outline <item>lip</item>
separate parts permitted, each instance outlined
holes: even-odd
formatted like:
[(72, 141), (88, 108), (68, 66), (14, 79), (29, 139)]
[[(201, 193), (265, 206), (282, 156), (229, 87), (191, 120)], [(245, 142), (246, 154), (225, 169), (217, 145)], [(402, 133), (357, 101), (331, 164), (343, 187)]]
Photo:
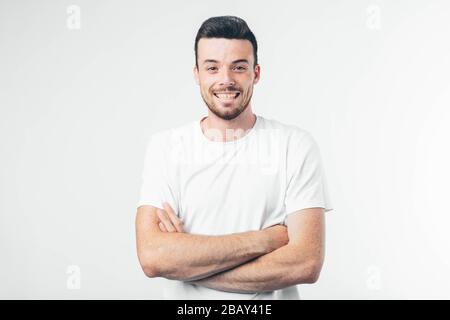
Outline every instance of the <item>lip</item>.
[[(236, 99), (240, 96), (241, 92), (239, 91), (221, 91), (217, 92), (213, 92), (213, 95), (218, 99), (222, 101), (232, 101)], [(235, 96), (230, 98), (220, 97), (216, 94), (234, 94)]]

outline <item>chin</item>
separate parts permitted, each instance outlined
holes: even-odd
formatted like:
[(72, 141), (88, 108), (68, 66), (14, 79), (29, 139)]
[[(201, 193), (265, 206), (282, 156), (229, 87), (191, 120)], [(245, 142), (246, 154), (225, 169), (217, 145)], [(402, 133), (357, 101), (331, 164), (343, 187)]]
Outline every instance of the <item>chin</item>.
[(239, 109), (235, 108), (231, 111), (231, 110), (227, 112), (221, 112), (219, 113), (221, 118), (227, 120), (231, 120), (236, 118), (242, 113)]

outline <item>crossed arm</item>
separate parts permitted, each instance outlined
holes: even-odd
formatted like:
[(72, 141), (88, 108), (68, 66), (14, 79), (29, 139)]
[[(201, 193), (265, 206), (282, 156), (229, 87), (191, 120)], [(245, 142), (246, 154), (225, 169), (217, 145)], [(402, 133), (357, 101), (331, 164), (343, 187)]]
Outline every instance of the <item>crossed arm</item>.
[(252, 231), (221, 236), (209, 236), (184, 233), (181, 222), (169, 206), (165, 205), (163, 210), (149, 206), (142, 206), (138, 208), (136, 223), (138, 257), (145, 273), (150, 277), (162, 277), (184, 281), (221, 291), (248, 293), (270, 291), (301, 283), (312, 283), (317, 280), (322, 266), (324, 253), (324, 214), (322, 208), (309, 208), (290, 214), (287, 220), (287, 228), (280, 225), (257, 231)]

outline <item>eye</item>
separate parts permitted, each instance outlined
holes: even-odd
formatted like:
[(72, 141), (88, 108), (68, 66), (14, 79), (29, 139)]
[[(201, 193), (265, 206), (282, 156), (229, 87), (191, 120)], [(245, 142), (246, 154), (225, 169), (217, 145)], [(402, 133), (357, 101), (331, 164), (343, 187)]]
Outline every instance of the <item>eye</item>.
[(234, 68), (237, 69), (239, 71), (245, 71), (246, 69), (247, 68), (242, 66), (238, 66)]
[(210, 71), (218, 69), (215, 67), (208, 67), (207, 70)]

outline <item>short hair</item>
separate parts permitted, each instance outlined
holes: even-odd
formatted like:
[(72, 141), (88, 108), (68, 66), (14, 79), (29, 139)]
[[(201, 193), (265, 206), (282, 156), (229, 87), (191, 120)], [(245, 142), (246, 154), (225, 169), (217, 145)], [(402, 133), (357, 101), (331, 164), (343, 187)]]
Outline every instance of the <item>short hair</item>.
[(220, 16), (216, 17), (211, 17), (203, 22), (198, 31), (195, 40), (195, 59), (197, 69), (198, 67), (198, 43), (201, 38), (215, 38), (238, 39), (250, 41), (253, 47), (254, 67), (257, 63), (257, 42), (253, 33), (243, 19), (235, 16)]

